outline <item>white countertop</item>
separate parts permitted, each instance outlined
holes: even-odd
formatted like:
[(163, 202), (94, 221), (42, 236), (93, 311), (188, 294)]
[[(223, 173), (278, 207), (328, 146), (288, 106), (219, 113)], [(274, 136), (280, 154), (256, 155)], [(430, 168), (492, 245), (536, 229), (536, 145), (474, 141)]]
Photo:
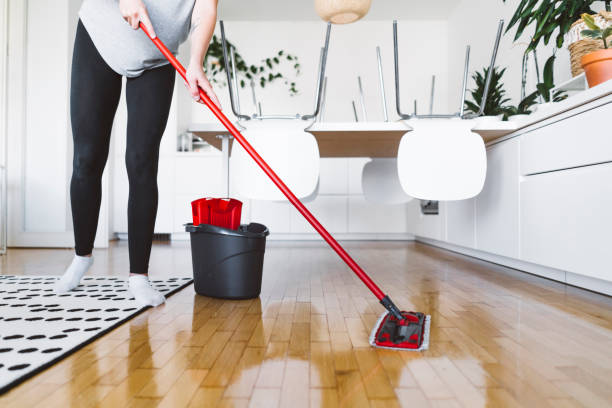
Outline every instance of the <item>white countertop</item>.
[[(375, 144), (388, 142), (401, 136), (412, 129), (402, 121), (393, 122), (315, 122), (306, 130), (316, 136), (319, 142), (334, 142), (335, 146), (328, 146), (332, 149), (323, 157), (341, 157), (346, 154), (350, 157), (358, 157), (354, 155), (369, 153), (375, 155), (371, 157), (390, 157), (391, 153), (395, 146), (381, 146), (382, 150), (378, 148)], [(564, 100), (537, 111), (518, 121), (493, 121), (478, 125), (472, 130), (481, 135), (486, 142), (490, 142), (532, 125), (602, 98), (612, 94), (612, 80), (573, 95)], [(206, 139), (214, 144), (216, 135), (221, 135), (229, 133), (221, 123), (192, 123), (188, 130), (201, 136), (207, 136)], [(355, 143), (369, 143), (370, 146), (355, 152)], [(397, 140), (391, 144), (397, 144)]]
[(589, 103), (603, 98), (612, 94), (612, 80), (611, 80), (571, 96), (561, 102), (557, 102), (543, 109), (539, 110), (516, 122), (508, 121), (494, 121), (481, 124), (472, 129), (476, 133), (480, 134), (486, 142), (490, 142), (494, 140), (510, 134), (527, 127)]

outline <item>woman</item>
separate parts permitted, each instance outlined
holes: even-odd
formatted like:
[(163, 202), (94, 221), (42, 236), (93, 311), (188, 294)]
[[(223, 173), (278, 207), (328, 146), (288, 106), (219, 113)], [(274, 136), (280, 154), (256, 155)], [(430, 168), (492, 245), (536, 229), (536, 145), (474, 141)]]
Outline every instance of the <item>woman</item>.
[(130, 265), (129, 290), (139, 304), (157, 306), (165, 301), (164, 296), (151, 287), (148, 278), (148, 266), (158, 202), (157, 175), (160, 141), (166, 125), (172, 97), (175, 75), (174, 69), (138, 27), (141, 22), (155, 38), (157, 34), (175, 55), (178, 47), (187, 37), (191, 29), (191, 55), (187, 70), (188, 88), (194, 99), (199, 102), (198, 85), (218, 105), (218, 101), (203, 70), (203, 62), (216, 22), (217, 0), (146, 0), (146, 7), (142, 0), (84, 0), (80, 11), (72, 64), (71, 89), (71, 116), (74, 145), (73, 171), (70, 189), (75, 241), (75, 258), (55, 286), (56, 292), (64, 293), (76, 287), (93, 262), (92, 253), (101, 200), (101, 179), (107, 158), (113, 120), (121, 93), (122, 76), (126, 77), (126, 98), (128, 111), (126, 161), (129, 184), (128, 217), (128, 240)]

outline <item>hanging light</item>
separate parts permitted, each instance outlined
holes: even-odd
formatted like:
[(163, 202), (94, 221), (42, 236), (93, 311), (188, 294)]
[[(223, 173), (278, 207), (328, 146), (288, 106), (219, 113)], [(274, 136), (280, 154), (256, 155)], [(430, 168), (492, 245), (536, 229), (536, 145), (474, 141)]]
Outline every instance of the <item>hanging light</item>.
[(354, 22), (360, 19), (366, 15), (370, 8), (371, 0), (315, 0), (315, 9), (318, 14), (324, 21), (331, 22), (335, 24), (346, 24)]

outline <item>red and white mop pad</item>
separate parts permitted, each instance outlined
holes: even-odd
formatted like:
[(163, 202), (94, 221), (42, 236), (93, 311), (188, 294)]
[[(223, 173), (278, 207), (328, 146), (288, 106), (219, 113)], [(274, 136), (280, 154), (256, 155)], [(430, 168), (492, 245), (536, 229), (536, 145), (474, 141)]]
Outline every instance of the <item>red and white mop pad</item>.
[(418, 312), (409, 312), (401, 311), (404, 321), (398, 321), (398, 319), (388, 312), (383, 313), (379, 318), (370, 335), (369, 342), (372, 346), (382, 348), (396, 350), (421, 351), (428, 349), (429, 343), (431, 316)]

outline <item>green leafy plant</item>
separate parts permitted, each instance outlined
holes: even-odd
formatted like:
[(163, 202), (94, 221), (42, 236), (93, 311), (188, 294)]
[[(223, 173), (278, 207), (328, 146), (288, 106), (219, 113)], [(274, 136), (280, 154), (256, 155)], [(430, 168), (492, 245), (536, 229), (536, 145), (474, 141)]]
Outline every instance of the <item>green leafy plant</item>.
[[(231, 43), (227, 40), (228, 52), (228, 57), (231, 48), (234, 48), (236, 71), (239, 81), (239, 86), (243, 88), (252, 81), (264, 88), (265, 86), (278, 80), (284, 80), (284, 84), (288, 87), (288, 91), (292, 96), (298, 93), (295, 82), (286, 78), (279, 70), (283, 64), (289, 64), (291, 68), (296, 76), (300, 74), (300, 64), (297, 56), (289, 54), (282, 50), (278, 51), (275, 55), (262, 59), (260, 65), (248, 64)], [(204, 60), (203, 65), (208, 77), (211, 82), (221, 84), (225, 84), (225, 61), (223, 55), (223, 44), (215, 34), (213, 37)]]
[(580, 31), (582, 35), (588, 37), (595, 39), (599, 39), (603, 41), (604, 48), (608, 49), (607, 39), (612, 33), (612, 26), (605, 28), (600, 28), (596, 23), (594, 19), (590, 14), (584, 13), (581, 17), (589, 29)]
[[(534, 32), (526, 52), (527, 53), (534, 50), (542, 40), (547, 45), (551, 38), (556, 32), (556, 46), (560, 49), (563, 43), (565, 34), (570, 30), (572, 24), (579, 19), (583, 13), (595, 14), (594, 10), (590, 7), (599, 0), (521, 0), (515, 12), (508, 25), (506, 32), (517, 25), (517, 29), (514, 40), (518, 40), (524, 32), (527, 27), (534, 25)], [(610, 11), (611, 0), (605, 0), (606, 10)]]
[(505, 110), (503, 119), (507, 121), (510, 116), (519, 115), (527, 115), (532, 113), (531, 107), (537, 104), (537, 100), (539, 96), (539, 91), (535, 91), (525, 97), (517, 106), (511, 105), (506, 107)]
[(567, 98), (567, 94), (561, 91), (556, 91), (552, 93), (550, 92), (554, 87), (554, 62), (556, 58), (553, 54), (547, 61), (544, 68), (543, 75), (543, 82), (538, 83), (536, 87), (539, 94), (545, 102), (558, 102), (563, 100)]
[[(489, 116), (493, 116), (505, 114), (507, 108), (506, 104), (511, 100), (506, 97), (506, 92), (503, 87), (502, 78), (507, 68), (499, 69), (496, 66), (493, 71), (487, 99), (484, 108), (483, 114)], [(490, 68), (483, 68), (483, 72), (476, 72), (471, 76), (477, 86), (470, 93), (473, 101), (465, 101), (465, 107), (466, 111), (472, 113), (478, 113), (483, 99), (486, 77)]]

